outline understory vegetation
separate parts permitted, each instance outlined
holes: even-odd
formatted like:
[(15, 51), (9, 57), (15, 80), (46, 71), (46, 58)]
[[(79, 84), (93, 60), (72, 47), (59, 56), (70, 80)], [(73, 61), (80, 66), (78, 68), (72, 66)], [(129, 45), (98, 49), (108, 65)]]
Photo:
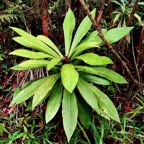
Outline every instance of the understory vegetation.
[(144, 140), (144, 2), (140, 0), (65, 0), (9, 0), (0, 0), (0, 144), (101, 144), (143, 144)]

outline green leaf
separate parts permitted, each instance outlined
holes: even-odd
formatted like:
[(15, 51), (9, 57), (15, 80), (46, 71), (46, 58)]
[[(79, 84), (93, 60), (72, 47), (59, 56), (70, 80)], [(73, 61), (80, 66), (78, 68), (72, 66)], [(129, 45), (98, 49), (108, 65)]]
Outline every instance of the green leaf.
[(3, 131), (7, 133), (9, 133), (5, 127), (4, 124), (0, 123), (0, 135), (2, 131), (3, 133)]
[(39, 39), (49, 46), (61, 56), (62, 59), (63, 57), (63, 56), (54, 43), (47, 37), (43, 35), (38, 35), (37, 38)]
[(36, 59), (48, 58), (52, 58), (53, 57), (49, 55), (41, 52), (35, 52), (23, 49), (20, 49), (16, 50), (10, 53), (10, 55), (15, 55), (27, 58)]
[(49, 47), (40, 40), (32, 35), (28, 33), (21, 29), (13, 27), (9, 27), (12, 29), (19, 34), (19, 35), (23, 37), (24, 38), (19, 38), (18, 36), (19, 39), (14, 38), (15, 42), (17, 39), (17, 42), (21, 44), (21, 42), (22, 44), (24, 39), (24, 44), (27, 44), (27, 41), (29, 46), (29, 44), (33, 46), (35, 46), (32, 48), (36, 47), (38, 49), (42, 51), (43, 52), (45, 52), (52, 55), (53, 56), (57, 58), (58, 56), (59, 58), (59, 55)]
[(89, 105), (85, 102), (83, 98), (79, 96), (77, 96), (78, 110), (78, 116), (80, 121), (84, 127), (88, 128), (89, 125), (92, 120), (92, 111)]
[(65, 17), (63, 24), (64, 35), (65, 43), (65, 55), (68, 56), (69, 51), (71, 43), (72, 38), (72, 34), (75, 27), (75, 17), (71, 9), (69, 9)]
[(129, 33), (133, 28), (134, 27), (120, 27), (118, 28), (114, 28), (108, 31), (104, 34), (104, 37), (108, 40), (110, 44), (112, 44), (116, 42)]
[(94, 67), (80, 66), (75, 66), (75, 68), (78, 68), (78, 71), (81, 71), (97, 75), (105, 78), (113, 82), (120, 84), (125, 84), (128, 82), (124, 79), (125, 78), (116, 72), (112, 70), (102, 67)]
[(98, 105), (96, 96), (95, 95), (91, 88), (91, 85), (87, 82), (80, 78), (78, 82), (77, 87), (80, 93), (84, 99), (87, 103), (88, 104), (101, 116), (105, 117), (105, 118), (109, 119), (109, 117), (102, 111)]
[(105, 94), (96, 87), (95, 86), (91, 86), (91, 87), (97, 98), (98, 103), (101, 109), (112, 119), (118, 122), (120, 122), (119, 116), (117, 110), (114, 105), (113, 103), (106, 94)]
[(100, 67), (95, 67), (94, 70), (98, 73), (96, 74), (107, 79), (113, 82), (120, 84), (127, 84), (127, 81), (124, 79), (125, 78), (116, 72), (112, 70), (106, 68)]
[(95, 42), (85, 42), (87, 43), (82, 43), (75, 48), (74, 51), (74, 52), (70, 60), (74, 59), (75, 57), (82, 53), (82, 52), (91, 48), (95, 48), (95, 47), (99, 48), (97, 43)]
[(64, 91), (62, 103), (62, 112), (63, 124), (64, 128), (68, 141), (69, 142), (73, 134), (77, 124), (78, 110), (77, 104), (76, 97), (74, 93), (70, 93), (65, 89)]
[[(82, 41), (82, 43), (85, 42), (96, 42), (98, 46), (101, 46), (102, 45), (102, 41), (100, 37), (99, 38), (98, 34), (97, 30), (92, 32)], [(102, 32), (103, 34), (107, 32), (107, 29), (102, 29)]]
[(79, 76), (78, 72), (77, 72), (72, 64), (64, 64), (61, 69), (61, 76), (63, 85), (71, 94), (72, 92), (75, 88), (78, 81)]
[(59, 109), (61, 104), (62, 94), (63, 90), (62, 92), (63, 88), (62, 85), (58, 85), (57, 83), (56, 87), (55, 87), (53, 92), (49, 99), (47, 104), (45, 116), (46, 122), (47, 123), (55, 116)]
[(53, 74), (55, 75), (48, 76), (47, 80), (39, 86), (37, 90), (35, 92), (32, 103), (32, 109), (33, 109), (45, 99), (50, 91), (51, 90), (58, 79), (59, 78), (59, 74)]
[(23, 102), (28, 99), (33, 95), (40, 85), (46, 81), (48, 77), (46, 77), (36, 80), (28, 85), (28, 86), (19, 92), (13, 99), (10, 105), (11, 106), (15, 104), (18, 104)]
[[(70, 57), (73, 52), (73, 51), (78, 44), (85, 35), (89, 30), (92, 24), (92, 23), (88, 16), (86, 16), (80, 24), (77, 30), (72, 43), (70, 50), (69, 57)], [(94, 19), (95, 17), (96, 9), (94, 9), (91, 13), (93, 17)]]
[(81, 55), (75, 58), (81, 60), (82, 60), (86, 63), (90, 65), (102, 65), (113, 64), (113, 61), (109, 58), (105, 56), (100, 56), (96, 54), (92, 53), (88, 53)]
[(11, 69), (16, 70), (25, 70), (32, 69), (36, 68), (45, 67), (47, 66), (49, 61), (47, 60), (28, 60), (26, 61), (25, 61), (19, 64), (12, 67)]
[(110, 85), (110, 82), (107, 80), (103, 78), (93, 75), (84, 73), (80, 73), (80, 76), (85, 80), (91, 82), (95, 84), (104, 85)]
[(48, 70), (52, 69), (56, 64), (57, 66), (58, 61), (59, 63), (61, 59), (55, 59), (57, 58), (50, 60), (47, 65), (47, 70)]

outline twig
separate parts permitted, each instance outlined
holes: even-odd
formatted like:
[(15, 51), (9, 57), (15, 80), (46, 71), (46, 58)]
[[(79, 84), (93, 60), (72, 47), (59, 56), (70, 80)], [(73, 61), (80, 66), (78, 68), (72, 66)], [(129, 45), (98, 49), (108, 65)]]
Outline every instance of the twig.
[(142, 87), (140, 83), (133, 77), (129, 69), (126, 64), (121, 58), (117, 52), (113, 47), (107, 40), (108, 39), (105, 39), (104, 35), (102, 33), (101, 27), (100, 26), (95, 20), (92, 16), (84, 1), (83, 0), (79, 0), (79, 1), (84, 8), (88, 16), (92, 22), (98, 32), (98, 36), (103, 40), (105, 44), (115, 55), (121, 62), (124, 67), (129, 75), (130, 75), (131, 78), (137, 86), (141, 88)]

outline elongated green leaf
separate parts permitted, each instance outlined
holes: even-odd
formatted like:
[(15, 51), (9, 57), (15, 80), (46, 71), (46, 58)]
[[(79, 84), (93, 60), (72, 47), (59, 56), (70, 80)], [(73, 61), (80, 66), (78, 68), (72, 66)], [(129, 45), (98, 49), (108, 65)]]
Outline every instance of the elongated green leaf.
[(52, 58), (53, 57), (49, 55), (41, 52), (35, 52), (23, 49), (20, 49), (16, 50), (10, 53), (11, 55), (15, 55), (27, 58), (36, 59), (48, 58)]
[(9, 133), (5, 127), (4, 124), (0, 123), (0, 133), (4, 131), (4, 132)]
[(63, 57), (63, 56), (54, 43), (47, 37), (43, 35), (38, 35), (37, 38), (39, 39), (49, 46), (61, 56), (62, 59)]
[(92, 53), (88, 53), (81, 55), (75, 58), (81, 60), (82, 60), (86, 63), (90, 65), (102, 65), (113, 64), (113, 61), (109, 58), (105, 56), (100, 56), (96, 54)]
[(71, 58), (69, 59), (72, 60), (73, 59), (84, 51), (90, 49), (91, 48), (95, 48), (95, 47), (99, 48), (98, 45), (98, 43), (94, 42), (85, 42), (87, 43), (82, 43), (75, 48), (74, 51), (74, 52)]
[(91, 82), (95, 84), (104, 85), (110, 85), (110, 82), (109, 81), (105, 79), (94, 75), (83, 73), (81, 74), (80, 72), (80, 76), (85, 80)]
[(89, 105), (85, 102), (83, 98), (79, 96), (77, 96), (78, 108), (78, 116), (80, 121), (84, 127), (88, 128), (89, 125), (92, 120), (92, 111)]
[(48, 62), (47, 66), (47, 70), (49, 70), (55, 66), (58, 62), (60, 62), (61, 59), (55, 59), (57, 58), (53, 59), (52, 60)]
[(104, 36), (109, 42), (111, 44), (116, 42), (129, 33), (133, 28), (134, 27), (120, 27), (118, 28), (114, 28), (108, 31), (104, 34)]
[(58, 80), (59, 76), (59, 74), (56, 74), (49, 76), (46, 81), (42, 84), (41, 85), (35, 92), (32, 103), (32, 109), (34, 109), (37, 105), (41, 103), (43, 99), (44, 100), (47, 96), (47, 95), (53, 87), (57, 80)]
[(62, 92), (63, 88), (61, 84), (61, 86), (57, 84), (52, 94), (49, 99), (49, 100), (47, 104), (45, 116), (46, 122), (47, 123), (55, 116), (59, 109), (61, 104), (62, 94), (63, 90)]
[[(28, 41), (28, 43), (33, 45), (34, 46), (35, 46), (40, 50), (43, 52), (45, 52), (52, 55), (53, 56), (57, 58), (59, 57), (59, 55), (44, 43), (42, 41), (30, 34), (21, 29), (13, 27), (10, 28), (12, 29), (16, 32), (21, 36), (24, 38), (22, 39), (20, 39), (17, 41), (19, 44), (20, 40), (24, 40), (25, 42)], [(16, 39), (17, 38), (13, 39), (16, 40)], [(24, 42), (22, 41), (21, 41), (22, 43)]]
[(124, 79), (125, 78), (116, 72), (112, 70), (105, 68), (101, 67), (97, 67), (93, 69), (98, 73), (96, 74), (107, 79), (113, 82), (120, 84), (125, 84), (128, 82)]
[(80, 78), (78, 82), (77, 87), (80, 93), (86, 102), (96, 111), (99, 115), (108, 119), (110, 118), (102, 111), (98, 105), (96, 96), (95, 95), (91, 88), (90, 84), (85, 81), (84, 80)]
[[(91, 32), (82, 42), (82, 43), (85, 42), (97, 42), (99, 47), (100, 46), (101, 46), (102, 39), (101, 41), (101, 39), (98, 35), (97, 29), (96, 31)], [(102, 32), (103, 34), (107, 32), (107, 29), (102, 29)]]
[(72, 64), (64, 64), (61, 69), (61, 76), (63, 85), (71, 94), (72, 92), (75, 88), (78, 81), (79, 76), (78, 72), (77, 72)]
[[(80, 24), (77, 30), (73, 40), (72, 45), (70, 49), (69, 58), (73, 52), (73, 51), (77, 45), (89, 30), (92, 24), (92, 23), (88, 16), (86, 16)], [(94, 9), (91, 13), (93, 17), (94, 19), (95, 17), (96, 9)]]
[(11, 69), (18, 70), (26, 70), (35, 68), (46, 67), (49, 61), (45, 60), (28, 60), (26, 61), (25, 61), (19, 64), (12, 67)]
[(10, 105), (11, 106), (15, 104), (18, 104), (23, 102), (28, 99), (33, 95), (40, 85), (46, 81), (48, 77), (44, 77), (46, 78), (42, 78), (38, 80), (36, 80), (28, 85), (28, 86), (19, 92), (13, 99)]
[(69, 51), (71, 43), (72, 38), (72, 34), (75, 27), (75, 17), (71, 9), (69, 9), (65, 17), (63, 24), (64, 35), (65, 43), (65, 55), (68, 56)]
[(113, 103), (106, 94), (105, 94), (96, 87), (95, 86), (91, 86), (91, 87), (97, 98), (98, 103), (101, 109), (112, 119), (118, 122), (120, 122), (119, 116), (117, 111)]
[(105, 78), (113, 82), (120, 84), (126, 84), (127, 82), (124, 78), (123, 76), (122, 76), (116, 72), (112, 70), (102, 67), (94, 67), (80, 66), (76, 66), (74, 67), (79, 69), (79, 71), (81, 71), (97, 75)]
[(68, 141), (69, 142), (73, 134), (77, 124), (78, 110), (77, 104), (76, 97), (74, 93), (70, 93), (65, 89), (64, 91), (62, 103), (62, 110), (63, 124), (64, 128)]

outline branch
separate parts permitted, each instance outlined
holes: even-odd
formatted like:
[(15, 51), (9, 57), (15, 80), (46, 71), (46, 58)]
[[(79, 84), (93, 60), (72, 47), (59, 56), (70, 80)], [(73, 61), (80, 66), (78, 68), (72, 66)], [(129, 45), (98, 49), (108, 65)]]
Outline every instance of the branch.
[(137, 86), (141, 88), (142, 87), (140, 83), (133, 77), (129, 69), (126, 64), (121, 58), (117, 52), (113, 47), (107, 40), (107, 38), (106, 40), (103, 34), (102, 35), (102, 30), (100, 26), (95, 20), (92, 16), (84, 1), (83, 0), (79, 0), (79, 1), (84, 8), (88, 16), (92, 22), (98, 32), (98, 36), (103, 40), (105, 44), (115, 55), (121, 62), (124, 67), (129, 75), (130, 75), (131, 78)]

